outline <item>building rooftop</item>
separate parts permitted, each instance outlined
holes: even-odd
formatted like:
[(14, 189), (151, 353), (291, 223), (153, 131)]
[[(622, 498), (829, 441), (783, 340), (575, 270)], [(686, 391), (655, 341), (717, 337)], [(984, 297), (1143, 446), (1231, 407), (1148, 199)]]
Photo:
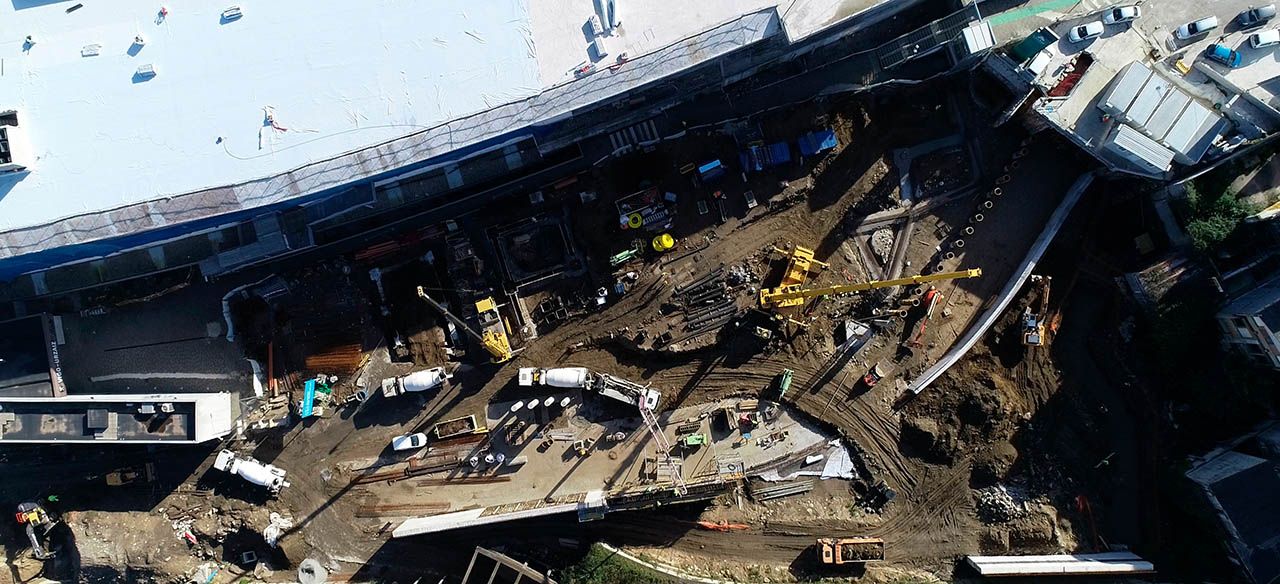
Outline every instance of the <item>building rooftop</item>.
[[(283, 0), (244, 6), (240, 17), (224, 17), (226, 6), (172, 5), (161, 15), (158, 3), (130, 0), (106, 4), (18, 0), (0, 6), (0, 16), (15, 39), (0, 49), (4, 65), (0, 94), (1, 124), (17, 121), (10, 149), (28, 170), (0, 176), (0, 258), (99, 239), (300, 197), (436, 156), (612, 95), (784, 30), (793, 39), (808, 35), (868, 7), (893, 0), (802, 0), (788, 3), (780, 20), (776, 0), (616, 3), (621, 14), (604, 59), (589, 47), (590, 19), (601, 3), (590, 0), (503, 0), (479, 3), (455, 0), (426, 3)], [(657, 54), (625, 74), (574, 79), (573, 69), (588, 62), (611, 63), (624, 52), (631, 61)], [(753, 14), (765, 15), (684, 47), (683, 40)], [(467, 124), (441, 126), (467, 117)]]
[[(1131, 24), (1106, 25), (1102, 36), (1079, 43), (1066, 39), (1070, 28), (1101, 19), (1103, 12), (1085, 3), (1052, 25), (1061, 39), (1047, 46), (1046, 52), (1034, 59), (1036, 83), (1048, 94), (1036, 102), (1036, 111), (1075, 141), (1119, 170), (1157, 176), (1163, 171), (1151, 171), (1166, 164), (1164, 152), (1149, 145), (1139, 146), (1131, 133), (1117, 131), (1116, 125), (1127, 124), (1176, 154), (1174, 161), (1186, 165), (1199, 163), (1222, 135), (1257, 138), (1280, 129), (1280, 102), (1263, 90), (1280, 87), (1280, 57), (1274, 47), (1253, 50), (1247, 43), (1248, 31), (1239, 31), (1232, 19), (1249, 5), (1248, 0), (1225, 0), (1208, 5), (1192, 0), (1171, 0), (1142, 6), (1142, 16)], [(1178, 26), (1213, 13), (1224, 27), (1188, 40), (1175, 39), (1171, 34)], [(1204, 58), (1205, 48), (1216, 41), (1237, 50), (1243, 55), (1243, 66), (1232, 69)], [(1128, 141), (1133, 150), (1114, 144), (1116, 136)]]
[(1273, 582), (1280, 578), (1280, 463), (1274, 448), (1279, 425), (1273, 422), (1228, 448), (1221, 448), (1198, 460), (1186, 476), (1199, 485), (1227, 534), (1227, 544), (1252, 582)]
[(1218, 312), (1224, 315), (1255, 315), (1261, 317), (1272, 331), (1280, 331), (1280, 276), (1276, 276), (1262, 283), (1231, 301)]
[(229, 394), (83, 396), (76, 396), (53, 400), (38, 398), (0, 398), (0, 442), (173, 442), (196, 443), (224, 436), (232, 430), (234, 402)]

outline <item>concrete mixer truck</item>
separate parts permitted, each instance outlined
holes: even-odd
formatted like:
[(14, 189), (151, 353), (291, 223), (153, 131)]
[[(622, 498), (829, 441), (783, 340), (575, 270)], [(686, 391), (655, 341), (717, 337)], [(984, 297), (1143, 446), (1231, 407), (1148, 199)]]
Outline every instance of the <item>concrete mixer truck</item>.
[(441, 386), (444, 382), (452, 377), (442, 366), (416, 372), (406, 375), (387, 379), (382, 381), (382, 392), (385, 397), (393, 397), (411, 392), (423, 392), (435, 389)]
[(214, 461), (214, 467), (222, 471), (237, 475), (249, 482), (266, 488), (275, 495), (290, 484), (284, 480), (286, 472), (270, 464), (265, 464), (251, 457), (242, 457), (229, 450), (221, 450)]

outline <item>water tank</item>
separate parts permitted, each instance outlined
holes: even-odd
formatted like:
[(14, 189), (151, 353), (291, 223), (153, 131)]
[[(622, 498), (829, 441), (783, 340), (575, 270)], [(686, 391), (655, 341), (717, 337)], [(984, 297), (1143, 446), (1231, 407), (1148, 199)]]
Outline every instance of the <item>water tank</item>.
[(546, 386), (565, 388), (581, 388), (585, 387), (589, 372), (585, 367), (566, 367), (564, 368), (555, 368), (546, 370), (543, 376), (543, 382)]

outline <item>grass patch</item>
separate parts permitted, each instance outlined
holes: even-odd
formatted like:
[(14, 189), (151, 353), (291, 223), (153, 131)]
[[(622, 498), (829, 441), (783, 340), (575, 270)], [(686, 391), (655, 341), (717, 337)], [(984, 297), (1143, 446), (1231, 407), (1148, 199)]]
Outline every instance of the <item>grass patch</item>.
[(634, 563), (610, 551), (598, 544), (594, 544), (582, 560), (562, 570), (556, 578), (560, 582), (567, 584), (676, 584), (678, 581), (667, 576)]
[(1216, 180), (1203, 181), (1197, 180), (1186, 184), (1187, 231), (1196, 250), (1202, 253), (1211, 254), (1220, 249), (1224, 243), (1235, 233), (1242, 220), (1256, 212), (1251, 205), (1238, 199), (1235, 191), (1228, 188), (1224, 182)]

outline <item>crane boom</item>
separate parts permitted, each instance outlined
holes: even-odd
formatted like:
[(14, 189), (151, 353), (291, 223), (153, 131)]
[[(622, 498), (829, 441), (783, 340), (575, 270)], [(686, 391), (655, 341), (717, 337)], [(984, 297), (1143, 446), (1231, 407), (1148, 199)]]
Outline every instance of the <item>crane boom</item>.
[(802, 289), (799, 285), (785, 286), (769, 289), (761, 289), (759, 299), (762, 307), (774, 307), (793, 301), (834, 294), (854, 292), (905, 285), (910, 285), (957, 278), (971, 278), (981, 276), (981, 268), (960, 271), (920, 275), (894, 279), (807, 289)]
[[(513, 355), (509, 342), (504, 333), (498, 333), (487, 329), (482, 333), (478, 332), (463, 320), (426, 294), (423, 286), (417, 286), (417, 295), (424, 300), (447, 319), (474, 339), (491, 355), (493, 363), (502, 363), (511, 359)], [(492, 299), (487, 298), (476, 305), (480, 309), (483, 304), (488, 309), (497, 312)], [(499, 321), (498, 325), (502, 326)]]

